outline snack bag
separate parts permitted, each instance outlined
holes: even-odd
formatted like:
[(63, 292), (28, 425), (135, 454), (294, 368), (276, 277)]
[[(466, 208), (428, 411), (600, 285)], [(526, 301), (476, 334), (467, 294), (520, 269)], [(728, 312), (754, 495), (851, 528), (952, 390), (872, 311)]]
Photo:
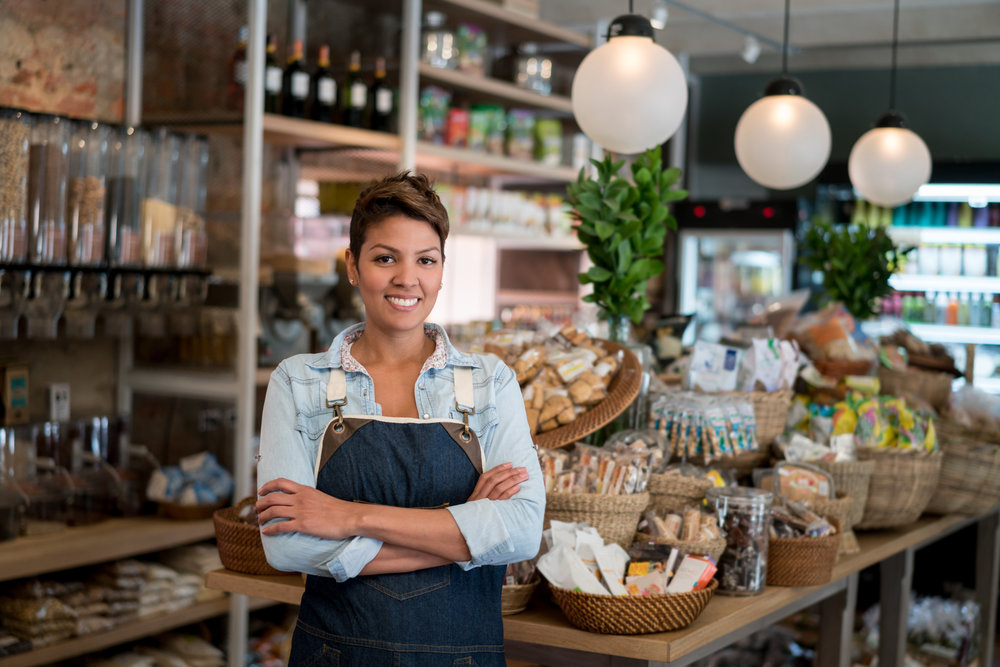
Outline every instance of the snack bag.
[(859, 405), (857, 411), (858, 423), (855, 433), (855, 439), (860, 446), (871, 447), (889, 447), (895, 445), (895, 429), (890, 429), (886, 422), (879, 403), (877, 399), (867, 399)]

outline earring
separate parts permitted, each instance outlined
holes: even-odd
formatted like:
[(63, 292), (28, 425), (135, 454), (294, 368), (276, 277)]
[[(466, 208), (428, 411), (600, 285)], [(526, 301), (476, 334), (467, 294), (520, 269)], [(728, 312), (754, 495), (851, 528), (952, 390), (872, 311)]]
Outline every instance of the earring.
[(353, 286), (356, 285), (356, 281), (353, 279), (349, 279), (349, 284)]
[(442, 281), (439, 287), (439, 289), (443, 289), (444, 285), (444, 284)]

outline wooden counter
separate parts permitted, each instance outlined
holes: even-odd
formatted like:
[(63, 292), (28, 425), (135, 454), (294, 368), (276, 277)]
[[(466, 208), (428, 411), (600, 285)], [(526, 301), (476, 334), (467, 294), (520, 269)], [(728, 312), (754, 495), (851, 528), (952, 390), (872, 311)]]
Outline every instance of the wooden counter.
[[(571, 626), (541, 587), (525, 612), (504, 618), (505, 637), (516, 649), (508, 654), (519, 659), (531, 658), (524, 645), (542, 646), (550, 649), (588, 652), (650, 663), (687, 664), (813, 604), (823, 602), (824, 630), (820, 640), (828, 642), (820, 664), (845, 664), (848, 633), (843, 622), (853, 620), (858, 571), (873, 565), (888, 562), (902, 554), (909, 554), (911, 561), (913, 551), (973, 524), (980, 523), (977, 576), (994, 583), (982, 593), (983, 627), (992, 629), (996, 614), (997, 528), (997, 507), (989, 513), (974, 517), (959, 516), (925, 517), (902, 529), (857, 533), (860, 552), (842, 557), (835, 567), (831, 584), (810, 587), (767, 587), (761, 594), (751, 597), (714, 596), (700, 616), (687, 628), (672, 632), (632, 636), (604, 635), (583, 631)], [(304, 586), (301, 575), (255, 576), (220, 570), (207, 574), (207, 585), (212, 588), (295, 604), (299, 602)], [(897, 585), (883, 584), (883, 596), (905, 597), (907, 604), (882, 605), (890, 613), (897, 607), (908, 608), (909, 573), (903, 571)], [(887, 616), (887, 626), (897, 620)], [(985, 588), (977, 584), (977, 592)]]

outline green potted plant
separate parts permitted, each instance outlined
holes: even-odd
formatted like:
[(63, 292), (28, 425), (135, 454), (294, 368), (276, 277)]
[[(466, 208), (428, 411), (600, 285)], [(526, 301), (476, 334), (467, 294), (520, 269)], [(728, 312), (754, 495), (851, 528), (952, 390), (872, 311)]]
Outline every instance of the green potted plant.
[(670, 213), (669, 204), (686, 198), (687, 191), (673, 188), (680, 176), (680, 168), (663, 168), (661, 149), (657, 146), (640, 155), (631, 166), (631, 181), (620, 175), (624, 162), (608, 156), (603, 161), (591, 160), (597, 171), (596, 177), (587, 177), (583, 168), (576, 181), (567, 187), (567, 201), (571, 207), (579, 241), (584, 245), (592, 266), (578, 277), (581, 284), (593, 284), (593, 292), (583, 297), (583, 301), (596, 304), (611, 324), (611, 337), (622, 341), (630, 323), (639, 323), (650, 304), (646, 294), (647, 281), (665, 270), (662, 260), (664, 238), (668, 230), (677, 228), (676, 220)]
[(837, 224), (817, 217), (802, 239), (800, 259), (807, 268), (823, 273), (823, 294), (820, 298), (825, 302), (840, 301), (855, 318), (862, 320), (871, 318), (878, 311), (878, 300), (892, 292), (888, 279), (900, 266), (901, 262), (913, 249), (898, 249), (884, 227), (865, 224)]

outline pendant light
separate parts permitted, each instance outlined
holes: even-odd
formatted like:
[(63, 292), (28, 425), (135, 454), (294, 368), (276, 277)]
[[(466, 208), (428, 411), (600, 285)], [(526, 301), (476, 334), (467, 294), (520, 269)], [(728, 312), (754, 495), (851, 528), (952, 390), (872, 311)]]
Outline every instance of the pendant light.
[(906, 126), (905, 116), (895, 110), (895, 96), (898, 40), (899, 0), (895, 0), (894, 7), (889, 109), (876, 120), (875, 127), (861, 136), (852, 148), (848, 163), (849, 178), (853, 186), (864, 200), (885, 207), (894, 207), (909, 201), (921, 186), (929, 181), (932, 167), (930, 152), (923, 140)]
[(597, 144), (607, 150), (624, 154), (634, 154), (659, 145), (668, 140), (680, 126), (687, 108), (688, 94), (685, 74), (673, 54), (654, 42), (652, 26), (647, 18), (632, 13), (632, 0), (629, 0), (629, 14), (617, 17), (610, 23), (606, 42), (589, 53), (581, 63), (574, 76), (571, 95), (573, 114), (582, 131)]
[(737, 123), (734, 140), (734, 146), (738, 162), (746, 174), (756, 182), (768, 188), (782, 190), (801, 186), (813, 179), (822, 169), (829, 157), (831, 145), (830, 127), (822, 111), (805, 97), (801, 83), (787, 73), (790, 0), (785, 0), (784, 39), (782, 49), (782, 74), (768, 84), (762, 97), (747, 108)]

